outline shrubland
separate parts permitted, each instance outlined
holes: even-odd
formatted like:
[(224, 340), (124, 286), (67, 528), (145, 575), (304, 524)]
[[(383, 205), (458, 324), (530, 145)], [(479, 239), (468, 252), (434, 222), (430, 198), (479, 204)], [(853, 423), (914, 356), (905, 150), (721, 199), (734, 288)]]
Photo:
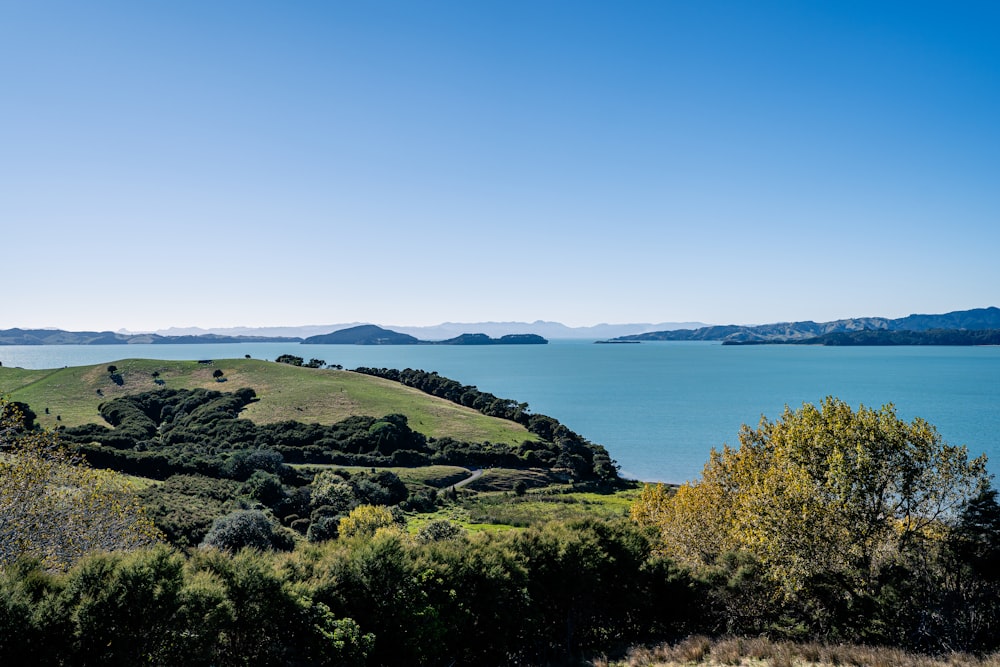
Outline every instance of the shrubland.
[[(678, 488), (622, 482), (606, 452), (547, 416), (424, 371), (374, 373), (523, 425), (532, 436), (519, 444), (471, 443), (419, 433), (403, 414), (357, 415), (327, 424), (275, 420), (258, 424), (242, 416), (258, 397), (249, 386), (232, 391), (165, 388), (109, 398), (99, 406), (104, 423), (40, 431), (26, 407), (3, 401), (0, 463), (12, 470), (33, 471), (40, 451), (49, 476), (0, 476), (10, 547), (0, 563), (0, 664), (212, 664), (475, 665), (611, 663), (595, 656), (618, 655), (631, 664), (665, 664), (684, 654), (688, 662), (737, 664), (745, 657), (786, 665), (813, 655), (861, 656), (912, 655), (986, 654), (1000, 647), (1000, 509), (982, 460), (946, 443), (924, 420), (902, 421), (891, 406), (853, 409), (833, 397), (740, 430), (740, 446), (713, 452), (700, 479)], [(71, 512), (87, 491), (114, 507), (111, 522), (89, 521)], [(44, 543), (56, 526), (84, 546), (56, 557)], [(471, 468), (494, 465), (462, 489)], [(133, 488), (120, 472), (143, 476), (142, 488)], [(31, 521), (10, 523), (21, 504)], [(33, 489), (43, 504), (18, 503)]]

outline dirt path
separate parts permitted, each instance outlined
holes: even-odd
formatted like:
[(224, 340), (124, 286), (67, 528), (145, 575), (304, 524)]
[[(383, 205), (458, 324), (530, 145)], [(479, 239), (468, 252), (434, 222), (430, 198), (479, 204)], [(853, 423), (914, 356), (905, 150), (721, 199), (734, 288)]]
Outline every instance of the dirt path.
[(468, 478), (456, 483), (449, 488), (453, 489), (457, 489), (467, 485), (479, 478), (483, 475), (483, 470), (481, 469), (470, 470), (471, 474)]

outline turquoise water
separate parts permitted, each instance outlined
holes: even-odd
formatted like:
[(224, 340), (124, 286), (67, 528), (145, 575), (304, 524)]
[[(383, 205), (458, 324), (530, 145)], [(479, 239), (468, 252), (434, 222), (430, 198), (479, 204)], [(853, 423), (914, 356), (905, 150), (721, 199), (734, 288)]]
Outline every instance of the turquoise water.
[(548, 414), (595, 442), (605, 445), (628, 477), (679, 483), (698, 475), (711, 447), (735, 443), (741, 423), (756, 424), (761, 415), (776, 418), (786, 404), (794, 408), (833, 394), (853, 405), (879, 406), (892, 401), (903, 419), (919, 416), (934, 424), (948, 443), (967, 445), (973, 455), (988, 453), (992, 473), (1000, 470), (1000, 347), (901, 347), (723, 346), (716, 343), (665, 342), (634, 345), (595, 345), (588, 341), (565, 340), (542, 346), (312, 346), (276, 343), (262, 344), (93, 346), (0, 346), (0, 361), (5, 366), (43, 368), (104, 363), (130, 357), (174, 359), (219, 359), (244, 357), (273, 359), (284, 352), (350, 367), (367, 366), (428, 369), (502, 397), (527, 402), (533, 411)]

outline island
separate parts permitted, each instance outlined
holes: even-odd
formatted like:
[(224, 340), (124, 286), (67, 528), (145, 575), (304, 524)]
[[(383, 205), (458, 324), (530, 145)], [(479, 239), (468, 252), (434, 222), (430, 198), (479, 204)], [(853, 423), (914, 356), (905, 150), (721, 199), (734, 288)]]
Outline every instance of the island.
[(312, 336), (302, 340), (302, 344), (319, 345), (344, 344), (351, 345), (503, 345), (548, 344), (546, 338), (533, 334), (509, 334), (496, 339), (481, 333), (466, 333), (450, 339), (439, 341), (424, 341), (410, 335), (397, 332), (374, 325), (360, 325), (321, 335)]

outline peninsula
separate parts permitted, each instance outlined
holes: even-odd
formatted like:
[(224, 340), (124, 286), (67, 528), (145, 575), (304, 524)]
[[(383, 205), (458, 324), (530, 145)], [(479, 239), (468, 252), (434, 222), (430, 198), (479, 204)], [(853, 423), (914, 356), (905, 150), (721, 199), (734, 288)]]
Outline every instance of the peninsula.
[(811, 321), (788, 322), (749, 326), (729, 325), (663, 331), (623, 336), (610, 339), (614, 342), (643, 341), (720, 341), (726, 344), (751, 344), (786, 343), (832, 345), (980, 345), (995, 344), (996, 331), (1000, 329), (1000, 308), (989, 307), (931, 315), (916, 314), (901, 318), (865, 317), (818, 323)]

